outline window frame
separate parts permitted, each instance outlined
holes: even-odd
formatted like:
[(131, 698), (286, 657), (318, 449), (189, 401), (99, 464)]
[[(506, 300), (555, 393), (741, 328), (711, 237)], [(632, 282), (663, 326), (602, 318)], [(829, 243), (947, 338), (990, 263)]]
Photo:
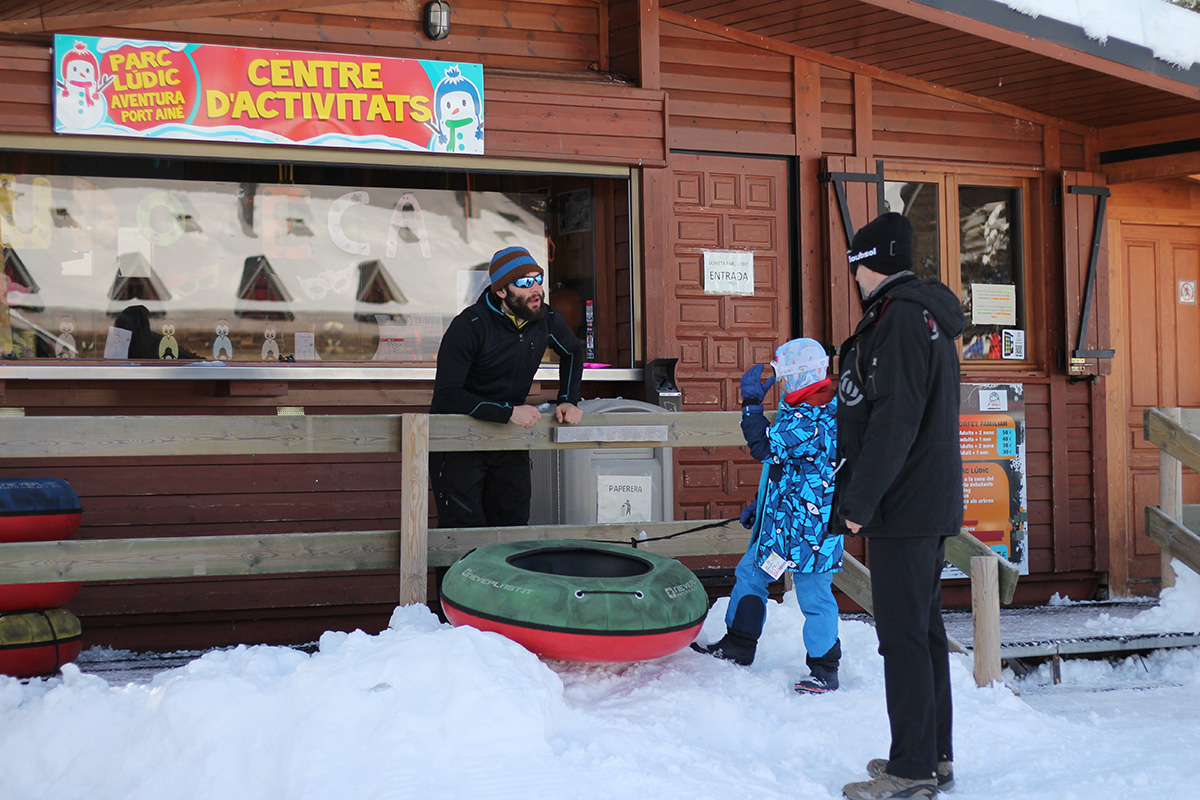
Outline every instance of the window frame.
[(1020, 195), (1020, 223), (1022, 234), (1019, 250), (1023, 290), (1019, 299), (1025, 334), (1025, 359), (963, 359), (964, 342), (961, 337), (955, 341), (962, 367), (987, 371), (1042, 371), (1045, 367), (1043, 360), (1045, 288), (1039, 286), (1033, 277), (1034, 240), (1042, 241), (1041, 216), (1032, 210), (1040, 202), (1043, 174), (1033, 171), (995, 170), (973, 166), (930, 166), (885, 164), (884, 183), (910, 182), (927, 183), (937, 187), (939, 239), (938, 247), (939, 279), (962, 300), (961, 228), (958, 218), (961, 186), (1019, 189)]

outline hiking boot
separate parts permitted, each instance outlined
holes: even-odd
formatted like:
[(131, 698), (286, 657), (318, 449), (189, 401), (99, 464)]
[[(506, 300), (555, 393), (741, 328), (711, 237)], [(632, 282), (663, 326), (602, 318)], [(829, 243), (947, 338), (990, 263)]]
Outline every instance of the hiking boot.
[(797, 681), (794, 685), (794, 689), (797, 693), (804, 694), (822, 694), (837, 690), (840, 686), (836, 672), (823, 677), (815, 673), (808, 678)]
[(794, 685), (794, 691), (803, 694), (821, 694), (836, 690), (839, 686), (838, 669), (841, 654), (840, 639), (822, 656), (816, 658), (806, 655), (806, 661), (811, 673), (810, 678), (797, 681)]
[(697, 652), (707, 654), (743, 666), (751, 665), (755, 657), (757, 642), (757, 638), (730, 628), (723, 638), (714, 643), (707, 645), (691, 644), (691, 648)]
[(843, 796), (852, 800), (888, 800), (892, 798), (934, 798), (938, 792), (937, 780), (932, 778), (920, 780), (903, 778), (885, 772), (869, 781), (850, 783), (843, 787)]
[[(937, 763), (936, 774), (939, 792), (949, 793), (954, 791), (955, 785), (952, 761), (944, 760)], [(872, 777), (877, 777), (885, 773), (889, 759), (883, 758), (869, 760), (867, 767), (868, 774)]]

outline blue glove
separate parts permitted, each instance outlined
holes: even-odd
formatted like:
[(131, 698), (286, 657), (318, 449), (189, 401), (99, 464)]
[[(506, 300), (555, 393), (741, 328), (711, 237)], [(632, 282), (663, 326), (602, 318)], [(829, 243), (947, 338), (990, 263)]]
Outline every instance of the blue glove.
[(741, 512), (739, 519), (742, 526), (746, 529), (752, 529), (754, 525), (756, 514), (756, 501), (749, 503)]
[(747, 370), (741, 378), (741, 389), (742, 405), (761, 405), (766, 393), (773, 385), (776, 379), (773, 375), (765, 380), (761, 378), (764, 365), (758, 363)]

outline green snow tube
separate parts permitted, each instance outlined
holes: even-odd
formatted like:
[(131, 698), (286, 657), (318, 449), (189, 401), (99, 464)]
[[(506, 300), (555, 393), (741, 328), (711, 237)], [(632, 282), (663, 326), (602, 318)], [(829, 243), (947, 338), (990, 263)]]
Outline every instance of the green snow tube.
[(673, 558), (610, 543), (564, 540), (507, 542), (477, 549), (455, 563), (445, 575), (441, 592), (442, 606), (449, 621), (503, 634), (545, 658), (587, 662), (623, 662), (656, 658), (683, 648), (695, 639), (707, 614), (707, 596), (697, 576)]

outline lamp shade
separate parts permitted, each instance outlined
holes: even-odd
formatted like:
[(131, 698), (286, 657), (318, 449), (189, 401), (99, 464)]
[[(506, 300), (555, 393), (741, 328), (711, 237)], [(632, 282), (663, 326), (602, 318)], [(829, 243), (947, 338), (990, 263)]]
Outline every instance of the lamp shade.
[(435, 41), (444, 39), (448, 36), (450, 29), (450, 5), (444, 0), (430, 0), (424, 7), (423, 20), (425, 33), (428, 38)]

